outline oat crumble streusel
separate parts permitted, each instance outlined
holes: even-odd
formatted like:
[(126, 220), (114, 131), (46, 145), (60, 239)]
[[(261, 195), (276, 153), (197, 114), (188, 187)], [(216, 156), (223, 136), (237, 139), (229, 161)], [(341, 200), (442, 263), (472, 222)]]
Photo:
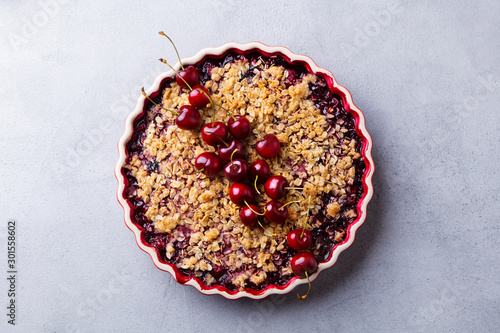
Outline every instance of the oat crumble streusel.
[[(215, 103), (221, 105), (236, 115), (244, 115), (251, 121), (253, 133), (245, 141), (248, 163), (260, 159), (253, 146), (265, 134), (275, 134), (281, 143), (279, 156), (269, 162), (272, 175), (284, 176), (291, 186), (304, 188), (301, 190), (289, 190), (282, 202), (300, 201), (289, 206), (289, 218), (284, 225), (266, 224), (264, 228), (248, 228), (239, 222), (239, 208), (229, 200), (229, 181), (223, 176), (210, 178), (194, 171), (194, 160), (198, 154), (215, 149), (202, 141), (199, 131), (180, 130), (175, 124), (175, 115), (150, 104), (144, 117), (136, 122), (136, 134), (127, 148), (129, 155), (125, 168), (125, 173), (129, 182), (127, 197), (134, 206), (133, 221), (144, 228), (147, 241), (159, 250), (164, 260), (177, 266), (183, 274), (200, 278), (207, 285), (223, 285), (233, 290), (244, 288), (261, 289), (270, 284), (285, 284), (294, 275), (287, 262), (297, 252), (287, 246), (286, 235), (290, 230), (303, 227), (305, 223), (315, 238), (310, 251), (321, 261), (325, 260), (332, 247), (344, 239), (346, 226), (357, 217), (356, 204), (361, 194), (360, 181), (364, 168), (360, 151), (361, 143), (354, 130), (354, 119), (343, 109), (341, 99), (329, 92), (323, 79), (296, 66), (288, 65), (281, 57), (243, 56), (230, 54), (221, 60), (206, 61), (198, 67), (204, 78), (202, 82), (209, 91)], [(188, 90), (183, 90), (172, 80), (162, 86), (161, 102), (165, 108), (176, 109), (188, 102)], [(227, 121), (231, 116), (221, 108), (199, 110), (204, 121)], [(263, 205), (268, 199), (262, 190), (256, 199)]]

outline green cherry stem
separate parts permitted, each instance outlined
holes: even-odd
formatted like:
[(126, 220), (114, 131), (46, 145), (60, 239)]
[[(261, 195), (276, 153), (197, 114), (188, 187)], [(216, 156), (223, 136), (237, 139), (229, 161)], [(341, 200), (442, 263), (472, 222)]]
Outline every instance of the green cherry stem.
[(206, 92), (202, 90), (200, 90), (209, 100), (212, 108), (215, 110), (214, 104), (215, 106), (215, 104), (212, 99), (211, 96), (208, 95), (207, 92)]
[(162, 31), (160, 31), (159, 34), (166, 37), (171, 43), (173, 46), (178, 58), (180, 64), (182, 69), (184, 70), (185, 69), (181, 61), (179, 54), (175, 45), (169, 36), (168, 36)]
[(285, 207), (293, 203), (300, 203), (300, 201), (291, 201), (287, 203), (280, 207), (278, 210), (281, 210)]
[[(165, 59), (161, 58), (158, 60), (169, 66), (177, 75), (179, 77), (182, 79), (189, 89), (191, 92), (193, 89), (185, 79), (181, 76), (179, 74)], [(201, 91), (209, 100), (212, 108), (214, 108), (214, 105), (216, 105), (213, 101), (213, 100), (205, 91), (201, 90), (198, 91)], [(181, 65), (182, 67), (182, 62)]]
[(258, 176), (257, 174), (254, 182), (254, 186), (256, 190), (256, 191), (260, 196), (261, 192), (258, 190), (257, 185)]
[[(218, 137), (225, 146), (228, 146), (228, 143), (224, 141), (221, 137), (214, 132), (212, 131), (208, 131), (205, 133), (210, 134), (212, 134)], [(214, 123), (213, 121), (212, 124)], [(236, 150), (238, 150), (237, 148)], [(234, 154), (234, 151), (233, 152)], [(232, 155), (231, 156), (232, 158)]]
[(309, 285), (307, 293), (305, 295), (301, 296), (298, 293), (297, 295), (300, 300), (302, 300), (306, 299), (310, 292), (311, 288), (311, 283), (309, 278), (308, 273), (306, 270), (305, 273)]
[[(244, 202), (251, 211), (260, 216), (264, 216), (265, 215), (265, 211), (264, 213), (259, 213), (253, 210), (246, 200)], [(257, 221), (257, 222), (259, 225), (264, 231), (264, 232), (267, 231), (260, 221)], [(270, 232), (270, 233), (272, 236), (276, 236), (276, 234), (274, 232)]]
[[(260, 221), (257, 221), (257, 222), (261, 227), (264, 231), (265, 232), (269, 230), (266, 230)], [(275, 237), (276, 235), (276, 233), (269, 231), (272, 236)]]
[(237, 120), (233, 114), (226, 108), (219, 104), (214, 103), (214, 105), (219, 107), (225, 111), (229, 114), (231, 118), (236, 121)]
[(301, 190), (305, 189), (304, 188), (294, 187), (285, 187), (285, 189)]
[[(158, 60), (167, 65), (175, 72), (177, 76), (181, 78), (186, 84), (190, 91), (193, 90), (191, 86), (189, 84), (183, 77), (179, 75), (178, 71), (175, 70), (165, 59), (161, 58)], [(182, 64), (181, 65), (182, 67)]]
[[(244, 202), (251, 211), (260, 216), (264, 216), (264, 213), (259, 213), (253, 210), (246, 200)], [(259, 223), (260, 225), (260, 222)]]
[(198, 170), (194, 172), (187, 174), (185, 175), (189, 176), (194, 174), (201, 173), (206, 169), (204, 168), (200, 169), (202, 170)]
[(304, 224), (303, 229), (301, 233), (300, 238), (302, 238), (304, 234), (310, 214), (310, 204), (311, 196), (309, 196), (308, 203), (308, 209), (306, 219)]
[[(239, 149), (235, 149), (231, 154), (230, 158), (230, 162), (233, 163), (233, 155), (234, 155), (236, 151), (239, 151)], [(233, 169), (236, 170), (237, 170), (237, 169), (236, 165), (233, 164)]]
[(179, 116), (179, 113), (173, 110), (169, 109), (166, 108), (156, 103), (148, 96), (147, 95), (143, 87), (142, 89), (141, 87), (141, 91), (142, 95), (156, 106), (161, 108), (165, 110), (173, 113)]

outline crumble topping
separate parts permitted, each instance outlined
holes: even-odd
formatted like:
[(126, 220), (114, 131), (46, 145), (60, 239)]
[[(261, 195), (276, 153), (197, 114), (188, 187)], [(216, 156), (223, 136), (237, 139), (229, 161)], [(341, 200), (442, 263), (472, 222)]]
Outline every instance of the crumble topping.
[[(202, 278), (206, 285), (216, 284), (220, 269), (224, 272), (229, 282), (238, 288), (263, 285), (270, 274), (276, 274), (286, 279), (292, 276), (291, 268), (283, 263), (293, 251), (287, 246), (286, 237), (290, 230), (305, 227), (311, 231), (320, 228), (325, 219), (315, 217), (324, 215), (330, 219), (357, 218), (355, 209), (342, 212), (341, 205), (355, 196), (356, 160), (361, 159), (357, 139), (344, 135), (349, 131), (343, 118), (335, 119), (333, 114), (323, 114), (309, 97), (311, 84), (319, 84), (317, 75), (307, 73), (295, 84), (289, 84), (291, 73), (286, 67), (267, 63), (261, 59), (252, 63), (245, 58), (211, 69), (209, 79), (204, 82), (215, 104), (220, 105), (235, 115), (245, 115), (252, 124), (251, 136), (244, 140), (249, 164), (260, 158), (254, 148), (256, 142), (269, 133), (276, 135), (281, 144), (280, 154), (274, 159), (268, 161), (272, 175), (280, 175), (286, 178), (291, 186), (303, 188), (288, 190), (282, 202), (299, 201), (288, 206), (289, 218), (284, 225), (264, 224), (265, 231), (259, 227), (252, 229), (245, 226), (239, 221), (239, 207), (231, 202), (229, 195), (230, 182), (223, 176), (210, 178), (196, 171), (194, 164), (195, 157), (205, 151), (216, 151), (213, 147), (204, 143), (199, 132), (179, 129), (175, 124), (175, 114), (152, 105), (146, 114), (147, 126), (141, 152), (130, 155), (125, 167), (137, 184), (130, 193), (130, 198), (136, 198), (144, 203), (146, 218), (152, 222), (154, 233), (164, 236), (164, 258), (188, 274)], [(188, 103), (188, 91), (172, 82), (163, 89), (161, 101), (165, 108), (174, 110)], [(223, 108), (200, 109), (203, 122), (219, 121), (227, 122), (230, 116)], [(259, 185), (260, 194), (256, 199), (261, 205), (269, 200), (263, 190), (263, 185)], [(344, 230), (335, 230), (332, 237), (335, 242), (341, 242), (345, 236)], [(319, 255), (322, 244), (317, 240), (313, 254)], [(329, 197), (329, 202), (324, 204), (324, 197)], [(249, 70), (253, 76), (247, 77)]]

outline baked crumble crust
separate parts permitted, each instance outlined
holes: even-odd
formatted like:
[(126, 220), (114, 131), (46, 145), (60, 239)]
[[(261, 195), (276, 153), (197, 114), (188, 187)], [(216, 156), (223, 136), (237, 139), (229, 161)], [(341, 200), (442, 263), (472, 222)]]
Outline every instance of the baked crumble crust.
[[(287, 83), (290, 73), (287, 68), (260, 60), (252, 62), (245, 58), (210, 69), (210, 79), (204, 83), (215, 103), (229, 110), (235, 115), (244, 115), (251, 121), (253, 133), (245, 141), (249, 164), (260, 158), (254, 148), (255, 144), (265, 134), (275, 134), (281, 144), (280, 154), (274, 159), (268, 160), (272, 175), (283, 175), (290, 185), (304, 190), (289, 190), (281, 202), (300, 201), (289, 205), (289, 218), (284, 225), (265, 224), (263, 228), (250, 229), (239, 221), (239, 208), (229, 200), (230, 182), (223, 176), (209, 178), (194, 169), (194, 158), (204, 151), (214, 151), (214, 148), (204, 143), (198, 131), (180, 130), (175, 124), (175, 115), (152, 105), (146, 115), (149, 125), (146, 130), (141, 158), (136, 152), (128, 158), (125, 167), (138, 184), (128, 195), (144, 201), (145, 217), (153, 223), (155, 232), (166, 235), (164, 258), (184, 271), (202, 279), (209, 286), (217, 282), (216, 267), (225, 270), (231, 283), (239, 289), (251, 286), (262, 286), (269, 274), (273, 272), (288, 280), (293, 274), (289, 265), (283, 265), (283, 261), (292, 250), (287, 246), (286, 237), (290, 230), (304, 227), (310, 230), (319, 229), (324, 220), (313, 217), (321, 213), (331, 219), (339, 219), (342, 213), (348, 219), (356, 218), (356, 210), (342, 211), (341, 206), (351, 196), (357, 173), (355, 161), (361, 159), (357, 139), (344, 135), (349, 131), (343, 118), (335, 120), (332, 114), (323, 114), (309, 97), (311, 84), (317, 84), (319, 79), (315, 74), (306, 74), (295, 85)], [(173, 82), (163, 89), (161, 101), (165, 108), (176, 109), (188, 102), (188, 92)], [(205, 122), (216, 121), (228, 122), (229, 114), (220, 107), (199, 110)], [(340, 229), (334, 232), (334, 242), (342, 242), (346, 232)], [(268, 200), (260, 184), (257, 201), (262, 204)], [(317, 242), (312, 252), (318, 256), (322, 244)], [(328, 195), (328, 205), (323, 205), (323, 200)], [(251, 70), (253, 77), (245, 76)]]

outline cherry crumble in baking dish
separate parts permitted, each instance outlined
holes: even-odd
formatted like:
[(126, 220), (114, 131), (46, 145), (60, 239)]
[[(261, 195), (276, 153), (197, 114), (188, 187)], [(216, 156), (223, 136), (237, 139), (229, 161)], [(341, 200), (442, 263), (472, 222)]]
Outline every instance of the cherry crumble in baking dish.
[[(230, 291), (263, 290), (271, 286), (285, 286), (294, 278), (308, 277), (316, 271), (317, 265), (330, 259), (334, 248), (345, 241), (349, 226), (360, 217), (359, 202), (366, 193), (363, 180), (369, 165), (362, 153), (365, 144), (357, 129), (356, 118), (346, 110), (344, 97), (330, 88), (325, 77), (312, 73), (305, 65), (292, 63), (280, 54), (264, 54), (256, 50), (241, 52), (231, 49), (221, 55), (204, 58), (194, 66), (197, 76), (179, 80), (179, 75), (166, 78), (161, 83), (158, 92), (150, 94), (142, 112), (133, 123), (133, 132), (126, 146), (126, 158), (122, 170), (125, 180), (124, 196), (131, 208), (131, 220), (138, 228), (145, 243), (156, 249), (161, 263), (173, 265), (183, 276), (196, 278), (208, 287), (221, 287)], [(197, 115), (181, 109), (187, 105), (196, 105)], [(198, 93), (200, 103), (192, 96), (196, 88)]]

